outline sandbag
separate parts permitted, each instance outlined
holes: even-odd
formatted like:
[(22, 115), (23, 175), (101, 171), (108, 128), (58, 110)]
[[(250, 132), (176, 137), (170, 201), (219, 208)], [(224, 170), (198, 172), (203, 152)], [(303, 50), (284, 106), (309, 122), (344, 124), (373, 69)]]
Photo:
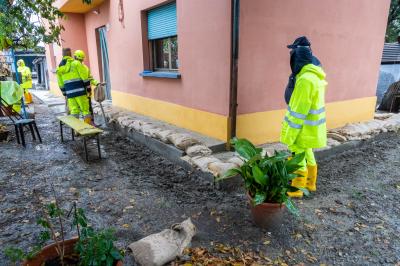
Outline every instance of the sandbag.
[(208, 156), (212, 154), (212, 150), (207, 147), (208, 146), (202, 145), (192, 145), (194, 146), (189, 146), (186, 150), (186, 154), (191, 157), (200, 156)]
[(176, 133), (169, 136), (168, 135), (168, 140), (175, 145), (178, 149), (185, 150), (190, 146), (197, 144), (199, 144), (199, 141), (198, 141), (190, 136), (191, 135), (179, 133)]
[(131, 243), (128, 247), (132, 252), (134, 258), (137, 263), (143, 266), (162, 266), (178, 257), (182, 255), (184, 249), (190, 245), (191, 241), (197, 230), (189, 217), (188, 219), (179, 224), (172, 225), (171, 229), (166, 229), (159, 233), (153, 234), (135, 242)]
[(133, 122), (131, 118), (132, 117), (126, 116), (121, 116), (117, 118), (117, 120), (121, 127), (126, 127), (131, 123)]
[(155, 132), (155, 137), (165, 143), (169, 143), (168, 137), (173, 134), (175, 133), (171, 130), (165, 129), (166, 130), (162, 130)]
[(197, 157), (193, 157), (191, 161), (196, 166), (201, 170), (205, 172), (209, 172), (210, 171), (208, 167), (209, 164), (213, 162), (221, 162), (218, 158), (211, 156), (201, 157), (203, 156), (195, 156)]
[(344, 136), (338, 133), (334, 132), (328, 132), (327, 135), (327, 137), (335, 140), (341, 142), (346, 142), (347, 140), (348, 139)]
[(393, 116), (395, 114), (391, 113), (375, 113), (374, 118), (374, 119), (379, 120), (385, 120)]
[(142, 125), (141, 132), (145, 135), (151, 137), (155, 137), (155, 132), (160, 129), (155, 126), (155, 125), (148, 123), (149, 124)]
[(94, 92), (94, 97), (95, 101), (100, 103), (103, 102), (106, 98), (105, 89), (105, 85), (99, 84), (95, 87)]
[(132, 124), (131, 122), (131, 128), (132, 126), (134, 130), (137, 131), (141, 131), (142, 127), (142, 126), (144, 122), (139, 120), (135, 120)]
[(389, 131), (396, 131), (400, 129), (400, 114), (395, 114), (397, 115), (394, 115), (388, 119), (383, 121), (384, 123), (384, 127)]
[(265, 155), (271, 156), (274, 156), (276, 150), (277, 151), (287, 151), (287, 146), (285, 144), (281, 143), (273, 143), (266, 145), (263, 149), (262, 153), (265, 157)]
[(213, 175), (218, 177), (222, 176), (229, 170), (235, 168), (237, 168), (237, 165), (233, 163), (217, 162), (212, 162), (208, 164), (208, 168), (213, 174)]
[(332, 138), (328, 138), (327, 141), (327, 146), (329, 147), (333, 147), (337, 146), (341, 144), (341, 142), (337, 140)]
[(233, 157), (227, 160), (227, 162), (232, 163), (236, 165), (238, 167), (242, 166), (244, 163), (244, 162), (240, 157), (234, 156), (236, 157)]
[(350, 140), (364, 139), (364, 136), (370, 135), (374, 135), (380, 133), (389, 119), (385, 120), (373, 120), (363, 123), (357, 123), (347, 124), (345, 127), (336, 129), (333, 131), (345, 137)]

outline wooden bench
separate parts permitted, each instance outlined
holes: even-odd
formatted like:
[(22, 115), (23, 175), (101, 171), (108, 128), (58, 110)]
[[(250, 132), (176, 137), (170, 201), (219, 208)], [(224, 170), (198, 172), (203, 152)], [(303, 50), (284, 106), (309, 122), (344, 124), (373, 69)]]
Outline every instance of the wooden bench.
[(81, 120), (80, 120), (73, 116), (60, 116), (56, 118), (60, 121), (60, 128), (61, 142), (65, 141), (64, 140), (63, 133), (63, 125), (66, 125), (71, 128), (72, 140), (74, 140), (74, 132), (83, 137), (83, 142), (85, 153), (85, 158), (87, 162), (88, 160), (87, 139), (94, 138), (98, 139), (97, 140), (97, 144), (99, 159), (101, 159), (100, 143), (100, 139), (99, 135), (104, 131), (100, 129), (86, 123)]

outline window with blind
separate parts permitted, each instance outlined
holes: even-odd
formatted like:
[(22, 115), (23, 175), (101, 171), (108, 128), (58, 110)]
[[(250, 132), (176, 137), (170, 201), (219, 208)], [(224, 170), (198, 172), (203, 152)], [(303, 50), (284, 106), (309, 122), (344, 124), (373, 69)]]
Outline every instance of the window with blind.
[(153, 71), (177, 71), (179, 67), (178, 54), (177, 24), (176, 1), (162, 6), (152, 9), (147, 12), (148, 32), (148, 40), (150, 41), (152, 64)]

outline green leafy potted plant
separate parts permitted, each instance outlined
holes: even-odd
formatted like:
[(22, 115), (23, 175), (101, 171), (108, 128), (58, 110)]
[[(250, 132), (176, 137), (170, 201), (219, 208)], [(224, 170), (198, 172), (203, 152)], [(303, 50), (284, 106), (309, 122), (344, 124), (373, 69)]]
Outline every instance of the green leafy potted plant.
[[(77, 208), (75, 202), (69, 211), (60, 208), (57, 200), (46, 205), (42, 210), (42, 214), (37, 223), (45, 229), (40, 234), (40, 241), (33, 249), (26, 253), (21, 249), (13, 247), (6, 247), (5, 254), (15, 266), (18, 261), (23, 261), (22, 266), (29, 266), (58, 265), (65, 266), (79, 265), (86, 266), (122, 266), (122, 252), (115, 247), (113, 243), (115, 238), (111, 229), (100, 230), (96, 231), (92, 227), (88, 225), (87, 219), (84, 213), (83, 209)], [(65, 234), (64, 229), (69, 224), (71, 228), (75, 227), (79, 236), (71, 239), (65, 239)], [(49, 240), (53, 240), (54, 243), (44, 246)], [(69, 219), (72, 215), (72, 219)]]
[[(280, 223), (282, 218), (283, 212), (286, 208), (293, 214), (297, 216), (299, 212), (294, 203), (287, 193), (297, 191), (300, 189), (290, 185), (291, 181), (299, 175), (295, 172), (302, 167), (298, 164), (304, 159), (305, 153), (298, 154), (290, 158), (292, 155), (287, 152), (275, 152), (274, 156), (262, 155), (262, 148), (256, 148), (249, 140), (233, 138), (231, 142), (236, 152), (243, 158), (244, 162), (242, 166), (228, 170), (223, 176), (215, 178), (217, 182), (238, 175), (242, 177), (249, 201), (251, 206), (251, 210), (254, 221), (258, 226), (265, 227), (270, 227)], [(307, 190), (301, 188), (305, 195), (309, 194)]]

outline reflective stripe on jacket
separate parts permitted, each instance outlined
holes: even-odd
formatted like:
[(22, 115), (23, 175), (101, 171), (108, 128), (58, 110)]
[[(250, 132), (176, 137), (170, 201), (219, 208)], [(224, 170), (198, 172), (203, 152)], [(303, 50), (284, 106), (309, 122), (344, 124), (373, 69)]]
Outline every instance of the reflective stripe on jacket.
[(312, 64), (309, 64), (304, 66), (300, 72), (296, 77), (296, 82), (283, 123), (280, 138), (281, 142), (290, 145), (295, 144), (307, 148), (320, 148), (326, 146), (327, 142), (326, 116), (325, 111), (325, 91), (327, 83), (325, 80), (325, 74), (321, 67), (316, 66)]
[(57, 75), (60, 88), (63, 92), (64, 95), (68, 98), (73, 98), (79, 96), (86, 95), (87, 93), (86, 87), (85, 85), (89, 79), (89, 72), (86, 66), (77, 60), (67, 60), (67, 63), (63, 66), (58, 67), (57, 71)]

